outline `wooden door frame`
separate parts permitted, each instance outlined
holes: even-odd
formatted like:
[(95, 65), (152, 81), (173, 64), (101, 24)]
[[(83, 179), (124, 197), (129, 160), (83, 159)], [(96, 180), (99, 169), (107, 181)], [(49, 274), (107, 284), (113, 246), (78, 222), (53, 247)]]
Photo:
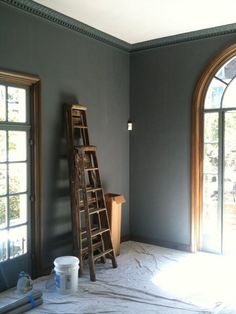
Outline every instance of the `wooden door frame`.
[(40, 78), (34, 75), (24, 74), (11, 71), (4, 70), (0, 70), (0, 80), (7, 83), (18, 84), (28, 86), (30, 90), (30, 106), (31, 122), (33, 127), (32, 138), (32, 160), (31, 158), (32, 165), (31, 184), (32, 182), (31, 219), (31, 229), (32, 237), (31, 241), (32, 245), (31, 257), (32, 267), (32, 277), (35, 278), (42, 274), (42, 231), (41, 204), (41, 157), (41, 121), (40, 98)]
[(202, 74), (196, 86), (193, 97), (192, 110), (192, 136), (191, 159), (191, 251), (194, 252), (198, 251), (200, 247), (201, 224), (200, 226), (201, 219), (202, 199), (202, 185), (203, 173), (202, 169), (203, 163), (203, 128), (204, 102), (207, 90), (210, 83), (217, 71), (222, 66), (230, 59), (236, 54), (236, 44), (233, 44), (224, 50), (218, 55), (214, 58), (206, 68)]

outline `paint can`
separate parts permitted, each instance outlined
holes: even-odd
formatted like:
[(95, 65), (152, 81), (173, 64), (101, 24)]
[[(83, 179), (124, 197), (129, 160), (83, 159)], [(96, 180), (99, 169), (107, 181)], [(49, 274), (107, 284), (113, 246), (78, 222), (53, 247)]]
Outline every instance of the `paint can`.
[(73, 256), (63, 256), (55, 259), (54, 262), (55, 268), (54, 266), (55, 276), (56, 290), (61, 294), (69, 294), (74, 293), (77, 291), (78, 285), (78, 276), (79, 264), (79, 260), (77, 257)]

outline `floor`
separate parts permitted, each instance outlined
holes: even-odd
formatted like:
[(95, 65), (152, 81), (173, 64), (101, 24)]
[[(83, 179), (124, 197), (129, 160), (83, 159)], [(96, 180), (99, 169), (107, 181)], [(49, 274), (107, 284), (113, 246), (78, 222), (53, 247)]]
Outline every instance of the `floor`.
[[(81, 313), (85, 314), (108, 313), (145, 313), (168, 314), (194, 314), (199, 313), (236, 314), (236, 257), (226, 257), (203, 253), (193, 254), (136, 242), (129, 241), (122, 243), (121, 254), (117, 259), (119, 268), (113, 269), (109, 261), (105, 265), (101, 264), (96, 265), (97, 282), (90, 282), (88, 273), (79, 279), (77, 293), (66, 296), (59, 295), (55, 290), (53, 278), (45, 277), (37, 279), (34, 283), (34, 289), (39, 289), (43, 291), (43, 304), (27, 313)], [(0, 304), (4, 304), (17, 298), (17, 293), (14, 288), (0, 294)]]

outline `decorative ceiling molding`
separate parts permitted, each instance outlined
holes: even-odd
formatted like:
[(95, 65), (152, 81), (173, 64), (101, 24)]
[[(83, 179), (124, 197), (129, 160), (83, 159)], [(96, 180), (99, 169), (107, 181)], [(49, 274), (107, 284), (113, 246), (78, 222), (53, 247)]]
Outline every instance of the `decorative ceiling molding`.
[(174, 45), (180, 43), (213, 37), (229, 34), (236, 33), (236, 23), (222, 26), (205, 29), (167, 37), (152, 40), (138, 43), (134, 44), (130, 44), (117, 38), (107, 34), (92, 27), (44, 6), (35, 2), (31, 0), (0, 0), (7, 4), (22, 10), (29, 13), (40, 17), (51, 22), (74, 31), (109, 45), (120, 49), (127, 52), (138, 52), (146, 50), (165, 46)]
[(154, 48), (165, 46), (174, 45), (180, 43), (197, 40), (209, 38), (229, 34), (236, 33), (236, 23), (232, 23), (234, 24), (230, 24), (222, 26), (205, 29), (181, 34), (152, 40), (139, 43), (133, 44), (131, 50), (133, 52), (137, 52)]
[(73, 19), (58, 12), (44, 6), (33, 1), (29, 0), (0, 0), (7, 4), (15, 7), (24, 11), (40, 17), (56, 24), (77, 32), (104, 43), (109, 45), (120, 49), (126, 51), (130, 51), (132, 46), (128, 43), (117, 38), (107, 34), (92, 27), (88, 25)]

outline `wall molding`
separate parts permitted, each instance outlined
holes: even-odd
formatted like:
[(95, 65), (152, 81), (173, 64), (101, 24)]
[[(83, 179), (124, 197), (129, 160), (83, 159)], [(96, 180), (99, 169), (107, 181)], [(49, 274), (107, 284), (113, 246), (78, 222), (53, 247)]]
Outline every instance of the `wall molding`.
[(92, 27), (60, 13), (35, 2), (31, 0), (0, 0), (4, 3), (17, 8), (34, 15), (42, 18), (48, 21), (79, 33), (104, 43), (122, 50), (128, 52), (139, 52), (160, 47), (174, 45), (191, 41), (204, 39), (214, 37), (230, 34), (236, 33), (236, 23), (190, 32), (172, 36), (165, 37), (161, 38), (133, 44), (129, 43), (107, 34)]
[(234, 24), (230, 24), (211, 28), (195, 31), (190, 32), (172, 36), (170, 36), (158, 39), (142, 42), (135, 44), (132, 45), (132, 47), (131, 51), (134, 52), (138, 51), (137, 52), (149, 49), (166, 46), (173, 45), (190, 41), (199, 40), (208, 38), (221, 36), (224, 35), (236, 33), (236, 23), (232, 23)]
[(26, 12), (42, 18), (48, 21), (58, 25), (77, 32), (81, 34), (99, 41), (127, 52), (131, 50), (131, 44), (128, 43), (117, 38), (107, 34), (92, 27), (60, 13), (44, 6), (35, 2), (31, 0), (0, 0), (4, 3), (17, 8)]

